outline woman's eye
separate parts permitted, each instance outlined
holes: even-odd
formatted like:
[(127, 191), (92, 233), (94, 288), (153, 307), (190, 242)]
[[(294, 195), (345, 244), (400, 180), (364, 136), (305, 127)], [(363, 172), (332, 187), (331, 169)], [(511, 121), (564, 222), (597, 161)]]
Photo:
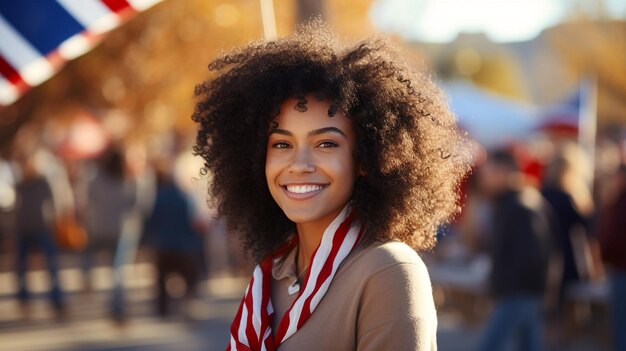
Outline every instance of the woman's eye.
[(280, 141), (281, 142), (276, 142), (272, 144), (273, 149), (274, 148), (281, 149), (290, 148), (290, 145), (288, 143)]
[(338, 145), (337, 143), (330, 141), (324, 141), (319, 144), (318, 147), (325, 148), (330, 148), (337, 147)]

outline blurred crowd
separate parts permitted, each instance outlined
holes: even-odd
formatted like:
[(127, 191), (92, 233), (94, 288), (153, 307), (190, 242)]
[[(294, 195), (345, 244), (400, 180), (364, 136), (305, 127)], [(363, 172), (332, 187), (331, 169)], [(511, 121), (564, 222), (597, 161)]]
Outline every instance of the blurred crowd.
[[(15, 293), (24, 317), (28, 317), (33, 293), (29, 287), (28, 271), (45, 269), (49, 278), (48, 296), (52, 309), (59, 318), (67, 318), (68, 289), (58, 275), (61, 268), (78, 267), (82, 273), (79, 290), (90, 294), (98, 284), (94, 271), (99, 267), (110, 267), (110, 304), (107, 308), (113, 321), (124, 322), (128, 315), (125, 296), (127, 280), (124, 268), (137, 262), (147, 262), (153, 267), (154, 313), (165, 318), (175, 312), (188, 315), (188, 305), (201, 291), (199, 283), (209, 276), (209, 255), (215, 274), (236, 274), (241, 261), (238, 249), (226, 239), (223, 221), (215, 219), (206, 198), (206, 178), (199, 173), (202, 163), (192, 156), (190, 149), (178, 145), (173, 134), (171, 146), (150, 151), (142, 144), (110, 143), (89, 157), (61, 155), (26, 130), (17, 140), (10, 157), (0, 160), (0, 256), (12, 258), (0, 270), (14, 270), (16, 279)], [(183, 301), (176, 310), (172, 308), (172, 296)]]
[[(590, 334), (598, 345), (619, 350), (626, 350), (625, 290), (626, 264), (626, 176), (624, 139), (601, 139), (594, 161), (575, 139), (543, 137), (487, 151), (477, 148), (474, 172), (463, 186), (465, 203), (463, 213), (441, 237), (437, 252), (429, 260), (433, 281), (439, 288), (438, 302), (445, 307), (466, 300), (465, 318), (485, 320), (478, 350), (502, 350), (513, 343), (523, 350), (564, 349), (585, 334)], [(486, 308), (481, 297), (488, 297), (491, 308)]]

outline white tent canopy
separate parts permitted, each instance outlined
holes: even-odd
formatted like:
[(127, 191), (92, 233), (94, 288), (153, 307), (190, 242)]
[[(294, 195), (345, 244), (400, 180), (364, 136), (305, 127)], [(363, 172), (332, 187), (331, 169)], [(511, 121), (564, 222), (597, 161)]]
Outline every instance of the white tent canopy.
[(512, 142), (525, 139), (533, 132), (537, 124), (537, 110), (535, 106), (514, 100), (485, 91), (467, 82), (459, 81), (454, 81), (443, 85), (451, 108), (455, 114), (460, 128), (466, 130), (471, 138), (488, 148), (493, 148), (505, 145)]

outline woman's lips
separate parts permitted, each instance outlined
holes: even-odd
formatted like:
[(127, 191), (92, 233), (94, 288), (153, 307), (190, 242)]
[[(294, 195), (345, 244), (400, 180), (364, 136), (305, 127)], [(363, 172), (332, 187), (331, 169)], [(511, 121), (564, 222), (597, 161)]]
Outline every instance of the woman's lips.
[(281, 187), (285, 193), (288, 198), (296, 200), (305, 200), (313, 197), (322, 192), (329, 184), (309, 183), (311, 184), (292, 184), (282, 185)]

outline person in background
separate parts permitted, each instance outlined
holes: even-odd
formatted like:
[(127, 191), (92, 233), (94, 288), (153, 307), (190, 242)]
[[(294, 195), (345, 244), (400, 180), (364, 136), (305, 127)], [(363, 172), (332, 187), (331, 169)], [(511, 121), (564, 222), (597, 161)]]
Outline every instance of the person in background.
[(592, 267), (587, 267), (582, 264), (585, 260), (581, 259), (584, 255), (583, 248), (596, 243), (595, 239), (590, 236), (589, 221), (592, 215), (593, 205), (591, 193), (582, 176), (576, 172), (574, 161), (567, 153), (562, 153), (553, 160), (548, 166), (542, 190), (543, 195), (553, 210), (559, 225), (555, 238), (555, 245), (561, 261), (561, 267), (558, 298), (558, 309), (561, 314), (564, 308), (566, 290), (570, 284), (582, 279), (589, 278), (593, 271)]
[(85, 281), (87, 290), (91, 290), (91, 280), (89, 275), (96, 259), (101, 255), (106, 255), (108, 260), (108, 266), (112, 265), (112, 257), (121, 233), (124, 217), (132, 208), (134, 201), (134, 194), (131, 183), (127, 179), (125, 175), (125, 164), (124, 157), (118, 149), (110, 148), (98, 159), (94, 177), (87, 184), (86, 200), (84, 211), (85, 226), (89, 236), (88, 245), (84, 253), (84, 261)]
[[(202, 231), (196, 225), (193, 220), (192, 202), (174, 181), (165, 164), (161, 163), (156, 166), (157, 186), (153, 209), (145, 224), (146, 244), (154, 249), (157, 274), (157, 299), (156, 310), (159, 316), (165, 317), (170, 314), (170, 300), (167, 289), (167, 280), (173, 274), (179, 274), (185, 281), (185, 299), (187, 304), (194, 295), (197, 286), (199, 273), (202, 243), (200, 234)], [(190, 312), (187, 307), (186, 312)]]
[(533, 188), (524, 185), (524, 179), (512, 154), (502, 151), (498, 151), (491, 154), (484, 165), (479, 171), (480, 186), (492, 202), (493, 212), (490, 235), (488, 241), (489, 252), (492, 262), (492, 270), (490, 278), (490, 287), (495, 303), (494, 310), (487, 323), (479, 350), (502, 350), (508, 342), (516, 342), (522, 350), (542, 350), (542, 299), (546, 290), (546, 273), (548, 269), (553, 232), (555, 224), (549, 213), (549, 207), (539, 192)]
[(21, 178), (16, 185), (15, 227), (16, 231), (16, 269), (18, 285), (18, 298), (25, 312), (27, 312), (30, 295), (27, 285), (27, 265), (29, 256), (38, 248), (45, 255), (50, 285), (49, 297), (55, 312), (60, 315), (64, 312), (63, 295), (58, 276), (57, 250), (54, 239), (54, 203), (51, 189), (48, 181), (41, 173), (36, 163), (34, 153), (17, 160), (21, 171)]
[(126, 161), (121, 149), (114, 146), (104, 152), (98, 159), (91, 178), (87, 182), (83, 219), (88, 235), (88, 244), (84, 253), (84, 259), (83, 263), (85, 288), (89, 292), (92, 287), (92, 281), (91, 272), (95, 261), (104, 262), (105, 267), (110, 267), (113, 284), (111, 292), (110, 312), (112, 320), (121, 324), (125, 319), (125, 308), (123, 300), (123, 292), (120, 284), (121, 264), (116, 262), (115, 258), (119, 250), (124, 224), (135, 205), (135, 184), (127, 178)]
[(622, 164), (614, 177), (613, 192), (615, 196), (604, 209), (599, 224), (599, 239), (602, 256), (607, 266), (610, 278), (613, 327), (614, 350), (619, 351), (626, 351), (626, 165)]

